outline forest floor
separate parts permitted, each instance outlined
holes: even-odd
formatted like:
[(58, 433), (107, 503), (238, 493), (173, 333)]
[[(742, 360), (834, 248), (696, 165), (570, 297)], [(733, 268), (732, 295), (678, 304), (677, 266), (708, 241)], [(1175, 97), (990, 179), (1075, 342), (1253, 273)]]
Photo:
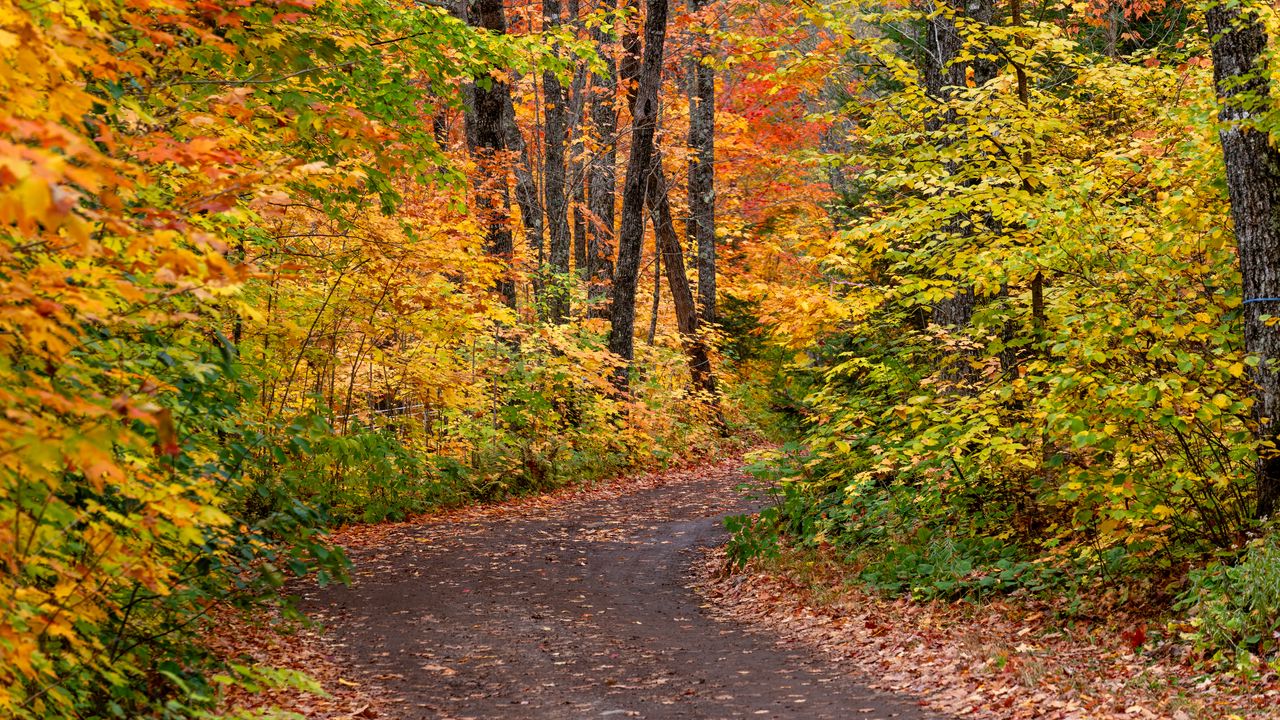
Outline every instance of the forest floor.
[(999, 597), (980, 603), (923, 602), (886, 598), (847, 581), (847, 568), (825, 552), (788, 550), (780, 560), (756, 563), (745, 571), (730, 572), (722, 549), (708, 550), (701, 564), (702, 582), (698, 585), (718, 618), (743, 624), (779, 643), (819, 649), (846, 671), (868, 679), (872, 688), (916, 695), (931, 709), (947, 716), (1001, 720), (1272, 720), (1280, 719), (1280, 679), (1275, 672), (1247, 679), (1195, 665), (1177, 639), (1162, 638), (1153, 618), (1120, 610), (1104, 616), (1071, 617), (1053, 606), (1062, 599)]
[(827, 579), (759, 568), (747, 574), (725, 573), (722, 517), (752, 509), (740, 490), (742, 461), (738, 458), (492, 506), (471, 508), (410, 522), (348, 528), (336, 536), (354, 561), (353, 586), (304, 589), (302, 607), (326, 629), (285, 635), (248, 630), (226, 635), (227, 650), (308, 672), (322, 681), (329, 697), (292, 693), (232, 698), (233, 705), (279, 705), (310, 718), (654, 718), (1081, 718), (1227, 718), (1230, 703), (1245, 701), (1242, 717), (1272, 717), (1278, 693), (1242, 695), (1239, 689), (1183, 684), (1171, 695), (1167, 668), (1125, 652), (1120, 640), (1108, 647), (1055, 633), (1041, 618), (1000, 606), (967, 613), (948, 605), (925, 606), (849, 592), (814, 592)]

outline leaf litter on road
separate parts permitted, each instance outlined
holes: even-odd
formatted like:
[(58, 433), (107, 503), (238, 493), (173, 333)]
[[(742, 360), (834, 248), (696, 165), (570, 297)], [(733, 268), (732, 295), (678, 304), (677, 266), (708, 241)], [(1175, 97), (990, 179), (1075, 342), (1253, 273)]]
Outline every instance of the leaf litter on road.
[(1280, 717), (1280, 682), (1274, 672), (1254, 682), (1198, 670), (1167, 644), (1146, 648), (1146, 628), (1141, 625), (1117, 631), (1118, 620), (1055, 625), (1051, 606), (1013, 598), (976, 604), (935, 602), (919, 603), (903, 598), (886, 598), (848, 582), (830, 554), (786, 551), (780, 561), (754, 563), (744, 570), (732, 570), (722, 548), (707, 552), (697, 566), (697, 587), (710, 611), (726, 622), (745, 623), (779, 643), (805, 645), (821, 650), (846, 671), (867, 679), (873, 687), (919, 695), (935, 710), (963, 717), (1009, 720), (1124, 720), (1156, 718), (1171, 720), (1261, 720)]

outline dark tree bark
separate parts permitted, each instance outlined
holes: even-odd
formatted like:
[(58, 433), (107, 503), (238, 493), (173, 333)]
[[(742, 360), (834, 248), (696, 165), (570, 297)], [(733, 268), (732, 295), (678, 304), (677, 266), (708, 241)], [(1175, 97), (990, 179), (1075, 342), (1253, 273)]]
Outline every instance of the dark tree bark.
[[(698, 303), (701, 316), (705, 322), (716, 322), (715, 176), (715, 70), (703, 61), (710, 51), (708, 39), (701, 35), (696, 43), (697, 51), (691, 62), (689, 81), (689, 144), (691, 151), (688, 174), (688, 197), (690, 221), (687, 227), (690, 246), (697, 248), (698, 288)], [(707, 0), (688, 0), (689, 8), (695, 12), (707, 4)]]
[[(503, 126), (504, 109), (510, 101), (510, 89), (505, 83), (492, 79), (487, 88), (478, 83), (474, 87), (474, 111), (472, 151), (479, 165), (496, 171), (506, 148)], [(486, 252), (501, 259), (509, 266), (513, 253), (513, 237), (508, 223), (510, 201), (505, 181), (491, 179), (480, 184), (477, 196), (477, 204), (487, 226), (486, 237)], [(501, 34), (507, 32), (502, 0), (471, 0), (469, 16), (473, 24), (494, 33)], [(497, 291), (507, 305), (514, 307), (516, 300), (514, 281), (508, 272), (497, 283)]]
[[(467, 148), (471, 151), (477, 146), (476, 132), (475, 99), (475, 83), (468, 81), (462, 86), (463, 102), (463, 133)], [(451, 0), (448, 9), (450, 15), (463, 22), (479, 26), (477, 11), (471, 9), (471, 0)]]
[(443, 150), (447, 146), (448, 140), (448, 121), (447, 110), (444, 108), (439, 108), (433, 116), (432, 120), (433, 128), (433, 138), (439, 148)]
[(639, 77), (642, 71), (642, 46), (640, 33), (634, 29), (640, 17), (640, 0), (622, 0), (622, 9), (629, 11), (629, 30), (621, 36), (622, 55), (619, 68), (619, 81), (624, 90), (628, 110), (634, 113)]
[[(1047, 322), (1044, 298), (1045, 278), (1042, 272), (1038, 271), (1031, 280), (1031, 315), (1033, 332), (1036, 340), (1041, 340)], [(1029, 109), (1031, 105), (1028, 78), (1025, 68), (1018, 63), (1015, 67), (1017, 93), (1020, 103)], [(1022, 0), (1011, 0), (1011, 24), (1016, 28), (1023, 26)], [(1031, 154), (1029, 148), (1022, 153), (1023, 168), (1029, 167), (1031, 163)], [(1024, 175), (1023, 188), (1029, 192), (1033, 191)], [(1026, 44), (1019, 42), (1020, 47)]]
[(572, 221), (573, 253), (573, 265), (577, 275), (585, 278), (587, 273), (588, 227), (587, 173), (584, 154), (585, 150), (583, 139), (583, 96), (585, 89), (585, 82), (577, 90), (576, 111), (571, 103), (570, 121), (574, 140), (570, 149), (569, 171), (570, 205)]
[(716, 406), (716, 385), (705, 340), (699, 335), (700, 317), (688, 278), (680, 240), (676, 230), (668, 192), (669, 188), (665, 175), (660, 151), (655, 149), (647, 190), (652, 220), (677, 318), (677, 324), (688, 360), (692, 382), (695, 388), (707, 394), (710, 402)]
[[(937, 14), (925, 25), (925, 35), (921, 44), (924, 51), (921, 70), (926, 92), (931, 97), (945, 102), (950, 96), (949, 87), (965, 85), (964, 66), (954, 62), (961, 50), (963, 42), (953, 15), (947, 12), (937, 13), (937, 5), (928, 2), (928, 9)], [(958, 0), (952, 0), (939, 3), (947, 6), (956, 14), (963, 14), (963, 7)], [(929, 123), (931, 130), (936, 130), (944, 124), (946, 116), (940, 115)]]
[(1205, 16), (1212, 42), (1215, 82), (1221, 101), (1219, 137), (1223, 151), (1243, 286), (1245, 346), (1260, 362), (1251, 375), (1256, 387), (1255, 406), (1256, 432), (1263, 445), (1257, 468), (1257, 501), (1254, 514), (1260, 518), (1272, 515), (1280, 498), (1280, 456), (1275, 452), (1280, 412), (1280, 332), (1262, 322), (1263, 315), (1280, 315), (1280, 219), (1280, 154), (1269, 142), (1268, 133), (1250, 124), (1250, 119), (1269, 107), (1269, 88), (1262, 59), (1268, 39), (1255, 11), (1222, 1), (1209, 9)]
[[(965, 85), (964, 66), (955, 62), (961, 50), (963, 42), (953, 15), (944, 12), (937, 15), (926, 24), (925, 53), (922, 73), (927, 94), (940, 103), (948, 103), (952, 95), (951, 88)], [(974, 309), (974, 296), (970, 289), (960, 286), (953, 297), (937, 302), (932, 309), (931, 322), (956, 329), (967, 325)], [(936, 131), (954, 121), (954, 113), (944, 110), (926, 121), (926, 130)], [(957, 14), (963, 11), (956, 2), (950, 3)], [(951, 231), (958, 231), (958, 222), (952, 222)]]
[[(587, 263), (587, 185), (584, 161), (584, 117), (586, 110), (586, 87), (588, 72), (585, 63), (577, 63), (569, 96), (569, 133), (572, 139), (569, 152), (569, 186), (571, 199), (570, 206), (572, 218), (573, 252), (573, 263), (578, 275), (585, 278)], [(580, 0), (570, 0), (567, 4), (569, 18), (575, 30), (582, 30)]]
[(533, 174), (528, 148), (517, 122), (514, 105), (509, 91), (506, 97), (503, 116), (503, 134), (508, 149), (517, 156), (514, 172), (516, 182), (515, 189), (515, 199), (521, 211), (521, 217), (525, 232), (525, 243), (533, 257), (541, 257), (543, 253), (544, 239), (544, 218), (536, 180)]
[[(545, 284), (547, 313), (552, 322), (561, 323), (568, 319), (569, 307), (568, 279), (572, 242), (568, 213), (568, 198), (566, 192), (566, 146), (568, 139), (569, 115), (567, 94), (555, 72), (547, 71), (543, 77), (545, 101), (545, 161), (543, 178), (546, 213), (549, 236), (549, 268), (551, 276)], [(553, 27), (563, 24), (563, 12), (559, 0), (543, 0), (544, 26)]]
[[(655, 235), (654, 242), (654, 279), (650, 321), (647, 338), (647, 344), (652, 347), (655, 343), (660, 307), (663, 262), (660, 238)], [(654, 216), (651, 220), (656, 228), (659, 220)]]
[[(994, 78), (997, 69), (992, 61), (976, 61), (970, 64), (956, 62), (965, 44), (965, 39), (960, 33), (956, 18), (962, 15), (987, 25), (992, 20), (994, 6), (992, 0), (943, 0), (951, 11), (938, 14), (926, 25), (925, 54), (922, 72), (927, 94), (941, 104), (948, 103), (954, 96), (954, 89), (966, 86), (969, 80), (968, 73), (972, 72), (974, 85), (980, 85)], [(963, 328), (970, 324), (976, 304), (976, 298), (971, 287), (962, 284), (951, 298), (940, 301), (933, 307), (931, 320), (936, 324), (953, 328)], [(926, 129), (934, 131), (957, 122), (956, 113), (948, 110), (935, 115), (926, 125)], [(966, 236), (972, 233), (972, 229), (963, 229), (960, 224), (961, 218), (956, 218), (947, 228), (953, 235)]]
[(609, 41), (603, 29), (597, 28), (593, 33), (593, 38), (605, 61), (605, 67), (600, 73), (593, 75), (590, 103), (591, 126), (596, 148), (590, 159), (587, 173), (588, 229), (586, 275), (588, 286), (588, 317), (606, 317), (608, 313), (607, 304), (612, 281), (616, 214), (615, 210), (617, 174), (616, 167), (616, 141), (618, 118), (616, 104), (617, 82), (615, 62), (604, 52)]
[[(570, 186), (572, 190), (571, 212), (573, 221), (573, 266), (575, 274), (579, 277), (586, 277), (587, 271), (588, 232), (586, 171), (584, 162), (580, 160), (571, 162), (570, 175)], [(580, 145), (573, 156), (581, 158), (582, 149)]]
[[(623, 188), (621, 229), (619, 239), (619, 251), (610, 316), (611, 322), (609, 349), (629, 364), (633, 357), (636, 289), (644, 230), (644, 212), (647, 180), (651, 169), (668, 12), (668, 0), (648, 0), (642, 65), (638, 81), (633, 116), (632, 144)], [(627, 390), (628, 372), (625, 366), (615, 377), (615, 383), (621, 390)]]
[(467, 83), (463, 88), (463, 100), (464, 104), (463, 115), (463, 130), (467, 147), (473, 149), (478, 146), (479, 142), (477, 135), (476, 98), (476, 87), (474, 83)]

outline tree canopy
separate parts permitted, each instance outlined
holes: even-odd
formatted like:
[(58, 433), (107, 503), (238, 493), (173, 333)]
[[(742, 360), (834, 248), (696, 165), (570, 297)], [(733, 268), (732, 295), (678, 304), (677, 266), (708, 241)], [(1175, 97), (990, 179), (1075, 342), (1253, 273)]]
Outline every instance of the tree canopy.
[(743, 559), (786, 542), (857, 549), (860, 576), (878, 588), (923, 597), (978, 597), (1025, 588), (1082, 594), (1100, 578), (1174, 612), (1198, 653), (1230, 659), (1274, 657), (1280, 594), (1240, 601), (1239, 587), (1275, 587), (1277, 456), (1280, 163), (1275, 150), (1274, 13), (1254, 3), (829, 0), (462, 1), (360, 0), (0, 0), (0, 574), (0, 714), (22, 718), (216, 716), (223, 686), (306, 684), (305, 678), (221, 659), (198, 640), (220, 613), (278, 605), (287, 577), (344, 578), (347, 560), (325, 540), (325, 529), (527, 493), (679, 460), (761, 433), (785, 443), (761, 463), (786, 501), (742, 526), (735, 547)]

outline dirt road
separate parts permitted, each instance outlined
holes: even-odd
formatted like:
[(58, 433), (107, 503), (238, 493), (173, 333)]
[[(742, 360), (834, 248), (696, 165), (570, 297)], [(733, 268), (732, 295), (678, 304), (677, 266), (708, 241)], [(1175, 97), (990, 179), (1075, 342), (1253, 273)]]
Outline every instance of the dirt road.
[(689, 584), (688, 568), (700, 549), (725, 540), (721, 519), (748, 507), (734, 487), (743, 480), (731, 462), (658, 476), (620, 492), (565, 497), (564, 501), (461, 521), (434, 521), (398, 526), (367, 546), (352, 549), (358, 579), (353, 587), (311, 591), (303, 606), (328, 626), (342, 656), (367, 680), (381, 685), (397, 698), (394, 713), (401, 718), (840, 718), (933, 718), (913, 700), (868, 689), (801, 647), (789, 648), (706, 616)]

